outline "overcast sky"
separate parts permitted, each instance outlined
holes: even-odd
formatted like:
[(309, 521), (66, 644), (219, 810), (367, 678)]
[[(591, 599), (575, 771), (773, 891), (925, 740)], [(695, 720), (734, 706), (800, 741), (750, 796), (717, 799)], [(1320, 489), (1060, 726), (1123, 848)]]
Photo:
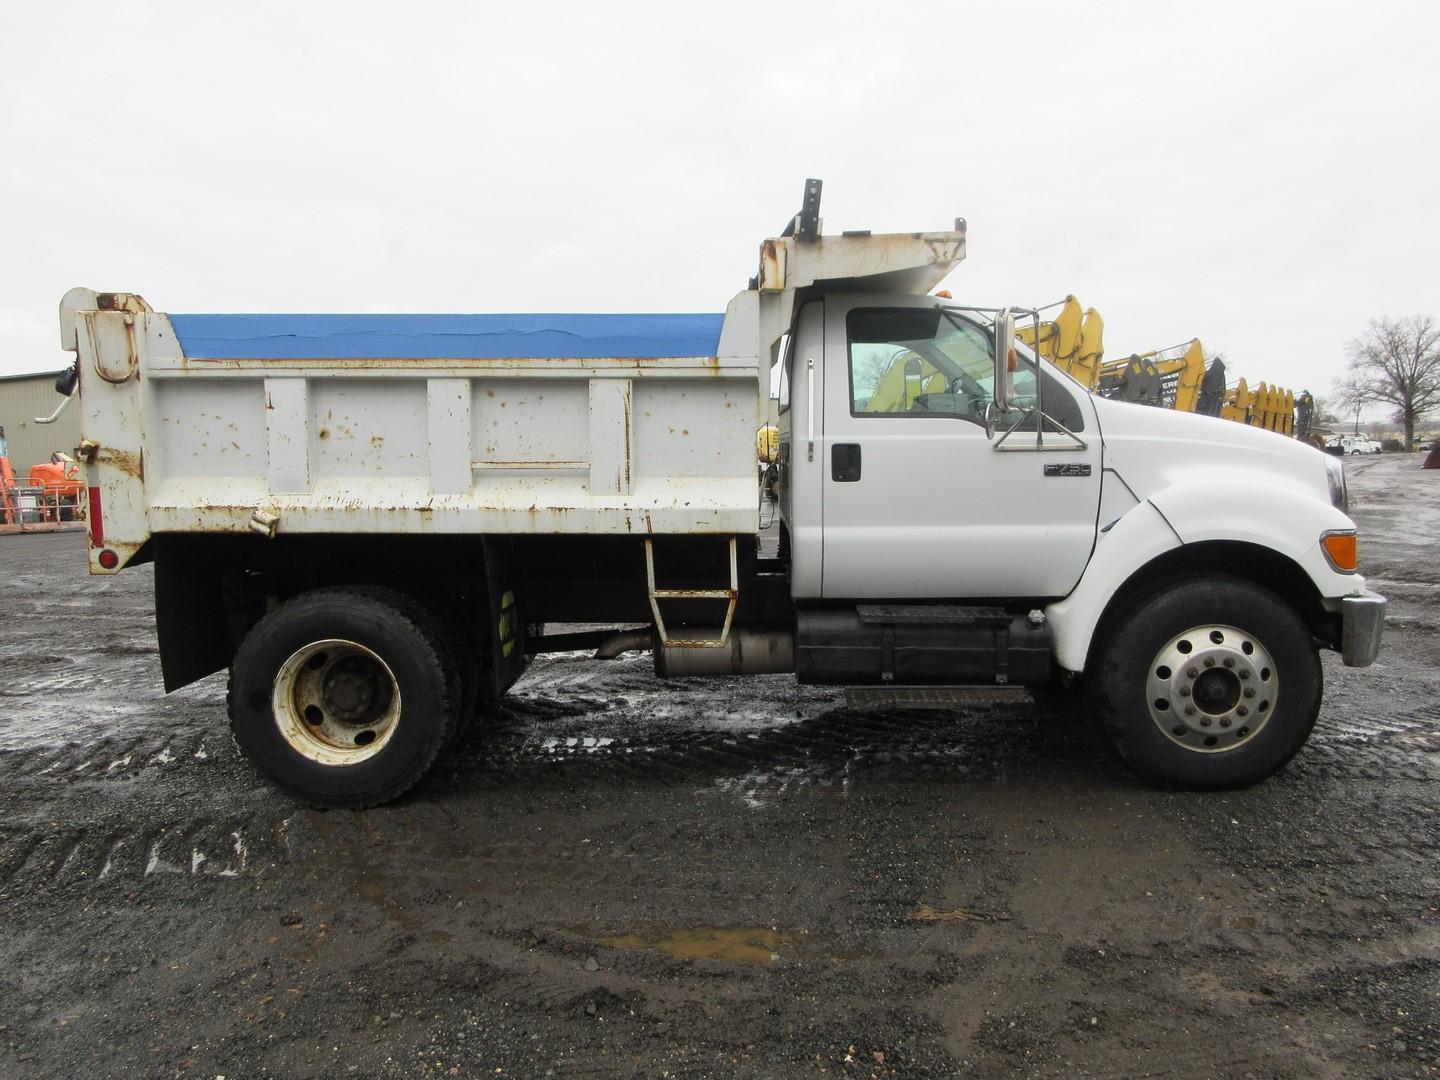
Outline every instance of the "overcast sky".
[(1440, 196), (1440, 5), (1429, 3), (784, 4), (182, 3), (81, 4), (52, 0), (7, 7), (0, 61), (0, 375), (61, 367), (54, 305), (71, 285), (138, 292), (161, 311), (719, 311), (755, 270), (757, 245), (797, 210), (804, 177), (824, 178), (824, 227), (904, 231), (969, 222), (969, 256), (946, 284), (962, 302), (1043, 304), (1073, 293), (1107, 318), (1107, 357), (1199, 338), (1229, 358), (1231, 374), (1324, 393), (1344, 367), (1344, 346), (1374, 315), (1440, 314), (1436, 201)]

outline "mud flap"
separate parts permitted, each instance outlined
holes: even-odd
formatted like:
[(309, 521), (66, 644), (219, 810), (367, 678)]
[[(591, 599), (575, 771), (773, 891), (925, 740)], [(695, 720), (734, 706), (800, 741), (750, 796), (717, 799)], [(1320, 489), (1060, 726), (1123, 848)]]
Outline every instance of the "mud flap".
[(154, 545), (156, 626), (164, 686), (167, 694), (228, 666), (233, 649), (224, 618), (225, 607), (220, 574), (213, 569), (213, 548), (204, 544), (194, 544), (179, 536), (157, 535), (151, 539)]

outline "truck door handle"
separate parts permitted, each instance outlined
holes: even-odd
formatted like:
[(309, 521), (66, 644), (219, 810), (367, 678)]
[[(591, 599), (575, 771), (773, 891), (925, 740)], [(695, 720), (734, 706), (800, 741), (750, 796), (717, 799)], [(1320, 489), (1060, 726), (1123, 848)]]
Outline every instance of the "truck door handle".
[(859, 444), (836, 443), (832, 445), (832, 480), (836, 482), (855, 482), (861, 479), (861, 448)]
[(807, 408), (806, 412), (807, 420), (807, 461), (814, 461), (814, 446), (815, 438), (814, 434), (815, 412), (814, 387), (814, 359), (810, 357), (807, 361)]

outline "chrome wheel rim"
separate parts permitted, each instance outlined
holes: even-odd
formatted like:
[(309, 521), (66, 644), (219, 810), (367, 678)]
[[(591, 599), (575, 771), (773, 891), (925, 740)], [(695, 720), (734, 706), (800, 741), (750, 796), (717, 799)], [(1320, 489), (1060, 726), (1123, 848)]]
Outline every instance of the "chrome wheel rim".
[(307, 759), (328, 766), (352, 766), (375, 756), (386, 746), (396, 730), (401, 709), (400, 689), (392, 671), (376, 653), (355, 641), (328, 639), (311, 643), (294, 652), (281, 667), (274, 682), (273, 713), (278, 729), (289, 746)]
[(1169, 741), (1196, 753), (1223, 753), (1250, 742), (1273, 716), (1278, 697), (1279, 681), (1275, 662), (1258, 638), (1230, 625), (1202, 625), (1175, 636), (1157, 653), (1150, 666), (1146, 683), (1147, 703), (1152, 720)]

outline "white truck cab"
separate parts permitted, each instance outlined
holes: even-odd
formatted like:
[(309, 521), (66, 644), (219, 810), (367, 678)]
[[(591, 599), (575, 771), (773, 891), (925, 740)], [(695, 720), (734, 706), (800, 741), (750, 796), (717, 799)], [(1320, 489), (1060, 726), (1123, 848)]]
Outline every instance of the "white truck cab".
[[(520, 676), (527, 654), (594, 647), (598, 660), (646, 648), (665, 677), (793, 672), (801, 682), (962, 694), (973, 687), (1088, 686), (1100, 730), (1123, 759), (1151, 783), (1213, 789), (1251, 783), (1279, 770), (1306, 741), (1322, 701), (1318, 648), (1337, 649), (1347, 664), (1368, 665), (1378, 652), (1386, 605), (1360, 578), (1340, 461), (1274, 432), (1097, 397), (1016, 343), (1016, 321), (1039, 313), (962, 305), (931, 290), (965, 258), (965, 227), (913, 234), (820, 233), (818, 181), (807, 181), (803, 210), (761, 248), (757, 274), (720, 315), (169, 316), (132, 294), (72, 290), (61, 303), (61, 342), (76, 352), (93, 574), (155, 561), (157, 626), (167, 689), (229, 667), (231, 730), (256, 766), (303, 800), (358, 808), (395, 798), (416, 783), (447, 744)], [(778, 555), (762, 555), (755, 446), (775, 363), (781, 370)], [(547, 635), (557, 621), (603, 628)]]

